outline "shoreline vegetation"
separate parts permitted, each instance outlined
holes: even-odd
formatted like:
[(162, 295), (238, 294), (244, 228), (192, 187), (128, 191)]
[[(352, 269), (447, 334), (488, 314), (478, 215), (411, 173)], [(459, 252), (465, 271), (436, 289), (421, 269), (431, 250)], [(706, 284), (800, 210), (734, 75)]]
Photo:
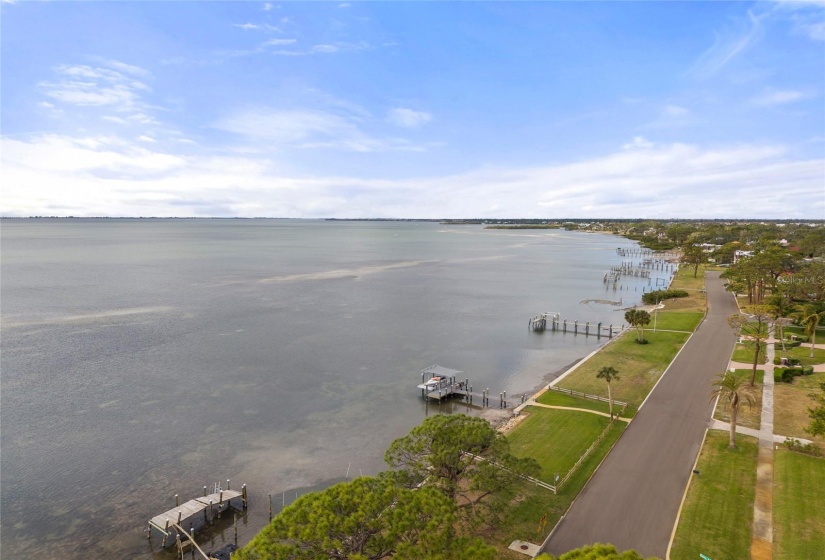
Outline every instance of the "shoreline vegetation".
[[(482, 225), (489, 229), (561, 229), (613, 234), (639, 242), (642, 247), (654, 251), (672, 251), (679, 246), (675, 258), (684, 266), (678, 268), (668, 288), (681, 290), (679, 299), (667, 299), (647, 308), (655, 318), (643, 331), (646, 344), (637, 344), (634, 336), (624, 336), (628, 329), (587, 356), (563, 369), (544, 376), (551, 381), (541, 388), (507, 420), (498, 419), (496, 430), (505, 438), (515, 460), (534, 462), (536, 483), (524, 481), (499, 492), (491, 502), (488, 516), (473, 523), (456, 522), (456, 537), (478, 539), (493, 550), (495, 558), (514, 559), (524, 556), (508, 548), (513, 541), (544, 542), (620, 437), (681, 348), (703, 320), (707, 311), (703, 272), (734, 264), (748, 244), (737, 241), (713, 245), (707, 241), (723, 241), (721, 234), (704, 242), (711, 249), (698, 250), (701, 235), (737, 230), (740, 235), (772, 232), (757, 253), (780, 243), (775, 231), (787, 225), (778, 221), (676, 221), (665, 227), (659, 222), (632, 220), (603, 223), (581, 220), (567, 222), (534, 220), (445, 220), (446, 225)], [(735, 457), (724, 449), (725, 434), (709, 432), (697, 458), (702, 471), (728, 473), (726, 480), (712, 481), (711, 497), (700, 497), (698, 485), (689, 491), (686, 509), (677, 529), (674, 553), (677, 558), (685, 547), (692, 548), (682, 535), (696, 533), (697, 540), (724, 545), (732, 528), (720, 497), (740, 487), (737, 512), (736, 549), (747, 550), (750, 542), (755, 473), (755, 443), (741, 435), (743, 446)], [(809, 544), (819, 550), (825, 540), (821, 525), (808, 516), (799, 521), (781, 513), (802, 505), (797, 486), (786, 492), (779, 486), (778, 552), (783, 552), (783, 536), (814, 525), (817, 534)], [(821, 258), (825, 252), (824, 221), (806, 221), (785, 230), (796, 251)], [(596, 376), (606, 368), (622, 374), (611, 388)], [(742, 418), (742, 425), (759, 427), (759, 412)], [(721, 511), (710, 525), (703, 513), (707, 507), (715, 508)], [(725, 277), (732, 278), (731, 291), (743, 293), (737, 277), (725, 271)], [(614, 401), (623, 401), (615, 420), (607, 412)], [(806, 265), (805, 273), (816, 275), (816, 265)], [(727, 411), (718, 408), (717, 417), (724, 420)], [(779, 457), (787, 464), (789, 450)], [(784, 480), (800, 477), (794, 473)], [(609, 408), (604, 401), (611, 398)]]

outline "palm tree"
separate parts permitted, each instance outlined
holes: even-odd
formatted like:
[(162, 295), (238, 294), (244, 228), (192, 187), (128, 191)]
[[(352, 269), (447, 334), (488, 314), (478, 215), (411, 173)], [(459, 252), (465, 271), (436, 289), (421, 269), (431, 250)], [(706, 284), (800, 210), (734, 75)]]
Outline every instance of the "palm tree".
[(743, 399), (749, 406), (753, 406), (755, 401), (753, 396), (744, 385), (746, 379), (746, 375), (737, 375), (732, 372), (726, 372), (718, 375), (717, 379), (712, 385), (713, 389), (710, 394), (711, 401), (717, 398), (728, 400), (730, 409), (730, 431), (729, 448), (735, 448), (735, 439), (737, 416), (740, 403)]
[(644, 326), (650, 323), (650, 315), (646, 310), (633, 308), (627, 311), (624, 316), (626, 321), (637, 330), (637, 342), (642, 343), (644, 340)]
[(816, 312), (816, 310), (813, 305), (805, 305), (802, 310), (794, 315), (797, 320), (804, 328), (805, 335), (808, 336), (811, 342), (811, 351), (809, 357), (813, 358), (814, 354), (816, 331), (820, 321), (822, 314)]
[(597, 372), (597, 378), (604, 379), (606, 380), (608, 387), (609, 408), (611, 421), (613, 420), (613, 403), (611, 387), (611, 380), (619, 380), (619, 372), (611, 366), (604, 366)]

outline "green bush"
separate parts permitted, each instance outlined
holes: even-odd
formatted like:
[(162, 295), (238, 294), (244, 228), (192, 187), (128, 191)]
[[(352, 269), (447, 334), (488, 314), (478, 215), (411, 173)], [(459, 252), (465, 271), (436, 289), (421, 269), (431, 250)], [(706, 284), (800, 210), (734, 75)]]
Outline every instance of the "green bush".
[(779, 356), (775, 356), (773, 360), (773, 364), (775, 365), (779, 365), (780, 363), (780, 358)]
[(774, 382), (780, 382), (791, 383), (794, 377), (804, 375), (812, 375), (813, 371), (813, 366), (805, 366), (803, 367), (780, 367), (774, 369)]
[(655, 291), (649, 292), (642, 295), (642, 299), (643, 303), (650, 305), (660, 302), (666, 299), (688, 297), (688, 292), (684, 290), (657, 290)]
[(801, 341), (798, 340), (794, 341), (790, 341), (786, 340), (784, 344), (786, 349), (787, 348), (793, 348), (798, 347), (801, 345)]
[(811, 443), (803, 444), (798, 440), (794, 438), (787, 438), (783, 443), (784, 446), (791, 451), (793, 451), (818, 457), (822, 455), (821, 449)]
[(793, 379), (799, 373), (794, 373), (797, 368), (787, 367), (780, 367), (774, 369), (774, 381), (777, 382), (791, 383)]
[(792, 342), (802, 343), (803, 342), (809, 342), (809, 337), (805, 335), (801, 334), (796, 334), (791, 336), (793, 336)]

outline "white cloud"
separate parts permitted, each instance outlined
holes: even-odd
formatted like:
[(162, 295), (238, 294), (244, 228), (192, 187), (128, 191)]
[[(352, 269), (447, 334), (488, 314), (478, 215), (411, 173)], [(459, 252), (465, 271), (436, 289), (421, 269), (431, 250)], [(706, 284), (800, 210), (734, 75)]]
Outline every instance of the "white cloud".
[(154, 143), (158, 142), (153, 138), (145, 135), (141, 135), (137, 137), (138, 141), (146, 143)]
[(781, 90), (779, 91), (770, 91), (752, 100), (752, 104), (759, 106), (770, 106), (781, 105), (795, 102), (808, 97), (804, 92), (793, 90)]
[(716, 34), (714, 44), (700, 55), (687, 74), (698, 79), (708, 79), (717, 73), (733, 60), (759, 41), (764, 34), (761, 18), (766, 16), (757, 16), (751, 11), (747, 11), (747, 22), (741, 22), (738, 29), (730, 30)]
[(355, 126), (342, 117), (321, 111), (303, 110), (279, 111), (262, 109), (244, 111), (219, 121), (214, 126), (219, 129), (241, 135), (267, 139), (280, 143), (294, 143), (318, 136), (336, 136), (352, 132)]
[(417, 111), (407, 108), (396, 108), (389, 111), (387, 117), (389, 121), (396, 125), (408, 128), (416, 128), (432, 120), (431, 114), (423, 111)]
[(276, 38), (265, 41), (260, 45), (264, 47), (270, 46), (287, 45), (293, 44), (297, 42), (297, 40), (293, 38)]
[(642, 150), (624, 150), (598, 157), (561, 165), (514, 168), (481, 168), (454, 175), (387, 180), (329, 175), (288, 174), (268, 155), (205, 155), (182, 156), (147, 149), (137, 144), (110, 137), (74, 138), (52, 135), (22, 141), (3, 138), (1, 152), (4, 181), (2, 215), (97, 215), (330, 217), (533, 217), (776, 218), (820, 218), (825, 210), (821, 187), (825, 160), (790, 160), (782, 146), (736, 146), (708, 149), (682, 144), (648, 146)]
[(698, 123), (699, 119), (693, 115), (689, 109), (675, 104), (666, 104), (664, 107), (660, 108), (657, 118), (651, 122), (642, 126), (643, 129), (658, 129), (679, 128), (694, 125)]
[(371, 48), (370, 44), (364, 41), (358, 42), (342, 42), (318, 44), (314, 45), (307, 50), (283, 50), (271, 51), (271, 54), (275, 54), (289, 56), (300, 56), (318, 54), (332, 54), (344, 52), (354, 52), (366, 50)]
[(646, 149), (653, 148), (654, 144), (641, 136), (637, 136), (632, 139), (631, 143), (623, 144), (622, 149), (627, 150)]
[(676, 117), (680, 117), (688, 114), (689, 110), (683, 107), (676, 105), (667, 105), (664, 109), (664, 113), (669, 116)]
[(263, 8), (264, 11), (271, 11), (273, 7), (273, 6), (271, 3), (267, 2), (268, 3), (264, 3)]
[(423, 151), (425, 147), (397, 138), (383, 138), (372, 136), (361, 129), (361, 118), (364, 114), (354, 114), (350, 111), (345, 114), (339, 114), (318, 110), (276, 110), (259, 108), (241, 111), (219, 120), (213, 126), (218, 129), (247, 137), (259, 142), (267, 142), (272, 148), (327, 149), (361, 152), (375, 152), (399, 150), (414, 151)]
[[(149, 72), (141, 68), (116, 61), (105, 61), (109, 67), (81, 65), (61, 65), (55, 68), (56, 80), (39, 84), (41, 90), (52, 102), (79, 107), (107, 107), (114, 111), (125, 115), (126, 120), (143, 124), (156, 123), (155, 119), (148, 112), (149, 108), (142, 98), (143, 94), (152, 90), (148, 85), (134, 78), (135, 75), (150, 76)], [(113, 117), (102, 117), (111, 121)]]
[(281, 30), (279, 28), (267, 23), (259, 24), (247, 22), (248, 23), (236, 24), (232, 24), (233, 26), (241, 29), (247, 31), (279, 32)]
[(340, 51), (340, 46), (333, 44), (319, 44), (313, 46), (311, 50), (318, 53), (334, 53)]
[(104, 63), (110, 67), (121, 72), (144, 78), (151, 76), (151, 73), (147, 70), (137, 66), (131, 65), (115, 60), (108, 60)]

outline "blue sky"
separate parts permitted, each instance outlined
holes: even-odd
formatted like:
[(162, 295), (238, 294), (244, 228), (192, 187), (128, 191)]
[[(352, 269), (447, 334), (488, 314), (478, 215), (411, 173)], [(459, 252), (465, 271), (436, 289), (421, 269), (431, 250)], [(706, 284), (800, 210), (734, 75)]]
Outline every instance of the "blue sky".
[(542, 218), (825, 218), (825, 1), (721, 2), (34, 2), (2, 0), (1, 10), (2, 215), (360, 217), (378, 218), (507, 217)]

